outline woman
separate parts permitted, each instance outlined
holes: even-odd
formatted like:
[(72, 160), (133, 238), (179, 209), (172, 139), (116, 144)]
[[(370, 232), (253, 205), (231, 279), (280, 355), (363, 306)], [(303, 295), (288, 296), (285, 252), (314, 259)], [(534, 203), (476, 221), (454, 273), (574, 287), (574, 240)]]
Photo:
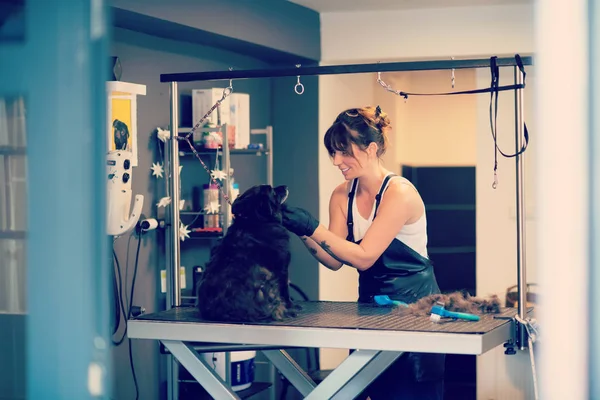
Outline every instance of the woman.
[[(384, 294), (393, 299), (411, 303), (422, 297), (439, 292), (432, 266), (428, 259), (425, 205), (416, 189), (407, 179), (395, 175), (383, 167), (381, 157), (386, 149), (386, 134), (391, 129), (389, 117), (378, 106), (346, 110), (340, 113), (325, 135), (324, 142), (335, 166), (339, 168), (345, 179), (332, 193), (329, 206), (330, 221), (328, 230), (304, 209), (288, 206), (284, 207), (283, 222), (287, 229), (301, 237), (305, 245), (318, 261), (330, 269), (337, 270), (344, 265), (358, 269), (359, 276), (359, 302), (372, 302), (375, 295)], [(405, 353), (365, 390), (371, 399), (443, 399), (444, 355), (436, 354)]]

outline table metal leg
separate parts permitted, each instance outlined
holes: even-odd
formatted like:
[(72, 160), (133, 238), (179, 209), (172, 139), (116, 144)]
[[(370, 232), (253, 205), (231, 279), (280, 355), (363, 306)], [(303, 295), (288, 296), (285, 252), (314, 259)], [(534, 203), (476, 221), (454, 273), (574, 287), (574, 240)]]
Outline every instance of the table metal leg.
[[(352, 399), (357, 396), (398, 358), (404, 353), (400, 352), (389, 352), (381, 352), (373, 357), (371, 361), (366, 364), (354, 377), (347, 381), (343, 387), (332, 397), (332, 399), (341, 400)], [(330, 375), (322, 382), (324, 382), (332, 376)]]
[(238, 400), (241, 398), (233, 391), (227, 385), (215, 371), (201, 359), (198, 353), (189, 344), (179, 341), (162, 340), (162, 342), (171, 353), (202, 386), (214, 399), (231, 399)]
[(315, 383), (308, 375), (293, 359), (285, 350), (268, 350), (262, 352), (269, 360), (288, 380), (304, 397), (308, 396), (314, 389), (316, 385)]
[(370, 383), (396, 359), (403, 353), (401, 352), (388, 352), (369, 350), (359, 350), (352, 353), (315, 388), (305, 399), (310, 400), (333, 399), (351, 399), (357, 396)]

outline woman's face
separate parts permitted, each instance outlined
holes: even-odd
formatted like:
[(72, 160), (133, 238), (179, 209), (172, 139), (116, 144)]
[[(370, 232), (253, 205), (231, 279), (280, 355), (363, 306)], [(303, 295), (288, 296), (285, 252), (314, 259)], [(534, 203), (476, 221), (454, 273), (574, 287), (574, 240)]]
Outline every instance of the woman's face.
[(369, 158), (367, 153), (354, 144), (351, 144), (353, 153), (353, 155), (348, 152), (336, 151), (332, 158), (334, 166), (338, 167), (347, 181), (362, 176), (369, 162)]

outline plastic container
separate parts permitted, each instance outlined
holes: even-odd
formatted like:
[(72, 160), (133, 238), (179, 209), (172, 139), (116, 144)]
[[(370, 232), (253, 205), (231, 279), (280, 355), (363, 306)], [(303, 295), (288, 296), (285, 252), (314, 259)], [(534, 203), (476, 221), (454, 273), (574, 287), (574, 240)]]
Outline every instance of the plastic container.
[(254, 351), (239, 351), (237, 352), (231, 352), (230, 360), (231, 362), (231, 371), (230, 375), (231, 379), (232, 390), (237, 391), (244, 390), (250, 387), (254, 380), (254, 371), (255, 367), (254, 363), (256, 352)]
[(214, 203), (219, 204), (219, 189), (217, 185), (215, 184), (206, 184), (204, 185), (203, 186), (203, 203), (204, 207), (207, 207), (210, 203)]

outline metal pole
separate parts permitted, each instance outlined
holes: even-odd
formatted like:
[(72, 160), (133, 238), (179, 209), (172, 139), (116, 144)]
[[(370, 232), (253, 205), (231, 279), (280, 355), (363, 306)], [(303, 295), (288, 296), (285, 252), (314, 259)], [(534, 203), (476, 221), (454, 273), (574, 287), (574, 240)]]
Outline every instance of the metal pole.
[(273, 186), (273, 126), (267, 126), (266, 131), (266, 142), (268, 154), (267, 155), (268, 164), (267, 165), (267, 181), (269, 185)]
[(177, 82), (170, 83), (171, 93), (171, 111), (170, 122), (171, 132), (169, 157), (170, 191), (171, 201), (169, 210), (170, 216), (170, 234), (168, 238), (170, 245), (169, 263), (167, 267), (167, 294), (168, 300), (167, 309), (181, 305), (181, 290), (179, 266), (180, 262), (180, 246), (179, 231), (180, 221), (179, 214), (180, 192), (179, 160), (178, 137), (178, 86)]
[[(263, 78), (297, 76), (368, 73), (379, 72), (435, 70), (448, 69), (490, 68), (490, 59), (475, 59), (473, 60), (441, 60), (362, 64), (318, 66), (275, 68), (252, 70), (212, 71), (204, 72), (172, 73), (160, 75), (160, 82), (186, 82), (235, 79)], [(515, 58), (510, 57), (496, 59), (496, 63), (499, 67), (516, 65)], [(523, 65), (532, 65), (532, 56), (526, 56), (521, 58)]]
[[(225, 175), (225, 184), (223, 188), (229, 199), (231, 195), (230, 158), (230, 151), (228, 143), (228, 125), (224, 123), (221, 127), (222, 134), (223, 162), (223, 168)], [(223, 205), (223, 235), (225, 235), (228, 228), (231, 222), (231, 209), (229, 204), (224, 198), (222, 203)]]
[[(180, 306), (181, 302), (181, 291), (179, 267), (180, 261), (179, 220), (179, 190), (180, 186), (178, 137), (178, 117), (179, 113), (178, 100), (178, 86), (177, 82), (171, 82), (170, 87), (171, 100), (170, 105), (170, 121), (171, 135), (168, 141), (168, 154), (165, 173), (168, 180), (167, 194), (171, 197), (168, 219), (170, 223), (166, 238), (167, 242), (166, 251), (167, 263), (166, 267), (167, 283), (167, 291), (166, 310)], [(179, 364), (173, 356), (169, 354), (167, 364), (167, 394), (168, 400), (177, 400), (179, 396)]]
[[(522, 154), (515, 156), (516, 164), (516, 216), (517, 238), (517, 276), (519, 297), (518, 304), (518, 312), (519, 316), (522, 320), (526, 319), (527, 302), (526, 257), (525, 226), (524, 176)], [(515, 109), (516, 123), (515, 132), (516, 136), (515, 141), (515, 152), (521, 151), (524, 141), (524, 124), (523, 120), (524, 112), (524, 89), (517, 89), (515, 92)], [(519, 324), (517, 344), (521, 350), (527, 348), (527, 334), (526, 329)], [(514, 70), (515, 78), (515, 84), (522, 84), (524, 79), (523, 75), (519, 69), (515, 66)]]

